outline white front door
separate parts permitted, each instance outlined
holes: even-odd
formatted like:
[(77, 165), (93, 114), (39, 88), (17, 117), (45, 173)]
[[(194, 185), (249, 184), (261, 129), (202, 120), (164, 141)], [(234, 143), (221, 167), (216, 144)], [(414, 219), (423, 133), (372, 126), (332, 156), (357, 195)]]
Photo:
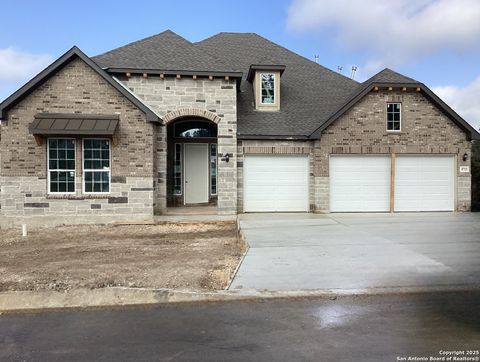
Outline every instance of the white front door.
[(186, 204), (208, 203), (208, 188), (209, 182), (208, 178), (209, 174), (208, 153), (208, 143), (184, 143), (184, 155), (185, 175), (184, 180), (185, 184), (184, 191), (185, 189), (184, 202)]
[(308, 194), (309, 188), (309, 160), (308, 156), (298, 155), (286, 156), (288, 155), (247, 155), (244, 159), (244, 212), (307, 212), (309, 209)]
[(395, 211), (454, 211), (454, 190), (455, 184), (454, 180), (455, 164), (453, 156), (443, 156), (397, 155), (395, 163), (395, 197), (394, 205)]
[(390, 156), (366, 156), (354, 155), (350, 156), (332, 155), (330, 158), (330, 211), (335, 212), (385, 212), (390, 210)]

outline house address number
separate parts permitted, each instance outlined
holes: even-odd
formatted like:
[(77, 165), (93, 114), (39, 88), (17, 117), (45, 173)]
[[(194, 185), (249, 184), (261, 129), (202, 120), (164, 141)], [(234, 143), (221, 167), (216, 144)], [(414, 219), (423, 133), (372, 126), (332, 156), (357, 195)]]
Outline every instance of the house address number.
[(462, 173), (466, 173), (470, 172), (470, 170), (469, 166), (460, 166), (460, 172)]

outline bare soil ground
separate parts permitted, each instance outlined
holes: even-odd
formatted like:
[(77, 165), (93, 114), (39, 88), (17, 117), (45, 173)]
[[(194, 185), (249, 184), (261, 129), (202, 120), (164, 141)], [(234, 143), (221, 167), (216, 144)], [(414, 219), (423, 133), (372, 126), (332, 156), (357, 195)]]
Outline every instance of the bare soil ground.
[(245, 247), (241, 241), (237, 241), (236, 227), (235, 223), (171, 223), (156, 225), (137, 225), (65, 226), (31, 231), (27, 237), (22, 237), (19, 229), (0, 230), (0, 291), (15, 290), (68, 290), (76, 288), (98, 288), (113, 286), (207, 290), (223, 289), (227, 284), (240, 259)]

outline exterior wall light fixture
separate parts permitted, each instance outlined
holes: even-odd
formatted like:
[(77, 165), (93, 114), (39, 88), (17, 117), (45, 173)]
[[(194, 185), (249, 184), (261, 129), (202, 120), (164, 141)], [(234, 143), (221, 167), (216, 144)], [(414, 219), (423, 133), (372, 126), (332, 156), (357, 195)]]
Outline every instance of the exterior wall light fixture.
[(221, 157), (221, 160), (226, 162), (227, 164), (229, 161), (230, 157), (233, 157), (233, 154), (231, 153), (225, 153), (224, 155), (220, 154), (219, 153), (219, 157)]

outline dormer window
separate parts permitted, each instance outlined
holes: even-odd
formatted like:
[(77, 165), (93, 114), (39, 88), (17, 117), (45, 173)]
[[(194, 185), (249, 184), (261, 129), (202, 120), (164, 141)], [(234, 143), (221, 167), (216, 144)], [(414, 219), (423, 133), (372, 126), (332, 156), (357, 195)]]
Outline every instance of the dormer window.
[(264, 104), (275, 104), (275, 73), (261, 73), (260, 75), (261, 87), (261, 103)]
[(252, 85), (254, 95), (255, 109), (265, 111), (278, 111), (280, 108), (280, 79), (282, 74), (286, 67), (282, 65), (251, 65), (246, 79), (253, 84)]

